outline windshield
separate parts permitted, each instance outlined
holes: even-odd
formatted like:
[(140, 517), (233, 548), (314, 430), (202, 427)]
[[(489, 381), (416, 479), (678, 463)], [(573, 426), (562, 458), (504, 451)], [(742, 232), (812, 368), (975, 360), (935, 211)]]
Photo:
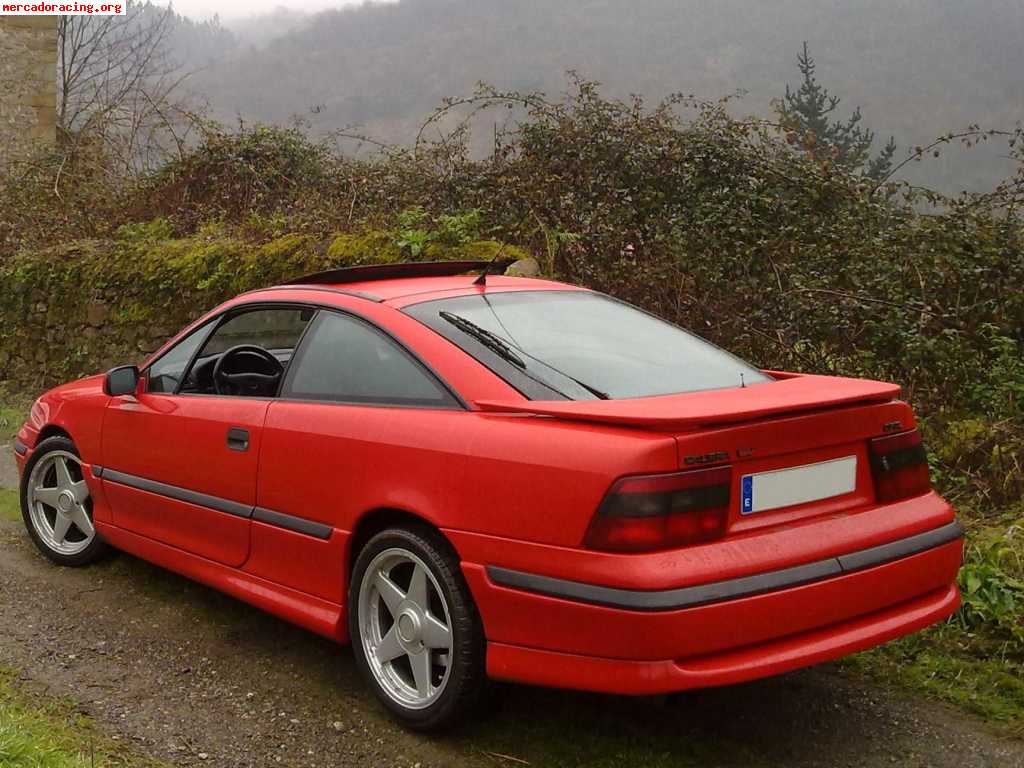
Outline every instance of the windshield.
[(691, 333), (607, 296), (584, 291), (519, 291), (468, 296), (424, 302), (405, 311), (460, 346), (532, 399), (564, 398), (569, 399), (634, 398), (749, 385), (772, 381), (757, 369)]

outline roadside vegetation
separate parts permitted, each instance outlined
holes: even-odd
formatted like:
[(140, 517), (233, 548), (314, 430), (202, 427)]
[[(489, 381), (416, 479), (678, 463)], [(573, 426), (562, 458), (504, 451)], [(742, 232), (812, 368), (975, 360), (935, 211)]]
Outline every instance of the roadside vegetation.
[[(235, 293), (327, 264), (532, 253), (543, 273), (607, 291), (679, 323), (766, 368), (870, 377), (900, 382), (917, 412), (930, 450), (934, 484), (958, 507), (969, 532), (961, 611), (943, 626), (855, 659), (852, 666), (954, 702), (1018, 732), (1024, 723), (1024, 321), (1024, 131), (971, 128), (913, 150), (883, 174), (835, 161), (802, 126), (733, 118), (729, 101), (704, 102), (678, 96), (658, 105), (607, 100), (593, 83), (575, 79), (560, 102), (532, 93), (500, 93), (485, 87), (467, 98), (449, 101), (425, 124), (415, 148), (384, 147), (356, 159), (295, 129), (204, 126), (201, 140), (155, 171), (136, 175), (114, 174), (100, 151), (83, 142), (23, 165), (0, 181), (0, 380), (25, 393), (104, 366), (113, 339), (136, 355), (152, 340), (117, 335), (137, 325), (168, 334), (196, 311)], [(1008, 178), (985, 193), (948, 197), (896, 181), (902, 164), (983, 142), (1005, 142)], [(522, 117), (495, 132), (493, 153), (481, 160), (469, 151), (473, 119), (500, 111)], [(94, 302), (112, 302), (114, 313), (93, 333), (62, 333), (64, 317), (86, 315)]]
[(29, 406), (26, 396), (12, 394), (0, 389), (0, 443), (5, 442), (14, 436), (21, 427), (27, 417)]
[[(6, 768), (160, 768), (162, 763), (139, 756), (126, 746), (103, 735), (89, 718), (81, 714), (72, 703), (32, 692), (18, 684), (17, 676), (13, 671), (0, 667), (0, 764)], [(0, 496), (0, 509), (4, 509), (5, 499)]]

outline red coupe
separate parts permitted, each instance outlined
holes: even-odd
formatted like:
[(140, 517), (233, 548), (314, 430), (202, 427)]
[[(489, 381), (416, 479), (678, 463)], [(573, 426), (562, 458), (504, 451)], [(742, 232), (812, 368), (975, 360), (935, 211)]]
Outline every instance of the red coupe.
[(931, 489), (927, 460), (911, 410), (890, 383), (759, 370), (687, 332), (606, 295), (545, 280), (490, 275), (486, 263), (462, 262), (364, 267), (323, 273), (231, 299), (184, 330), (139, 368), (129, 366), (53, 389), (36, 402), (15, 443), (25, 524), (38, 549), (62, 566), (89, 563), (110, 546), (176, 571), (354, 648), (357, 664), (384, 705), (404, 724), (426, 730), (455, 722), (478, 702), (488, 678), (621, 694), (652, 694), (740, 682), (832, 659), (905, 635), (949, 616), (957, 607), (963, 532), (950, 505)]

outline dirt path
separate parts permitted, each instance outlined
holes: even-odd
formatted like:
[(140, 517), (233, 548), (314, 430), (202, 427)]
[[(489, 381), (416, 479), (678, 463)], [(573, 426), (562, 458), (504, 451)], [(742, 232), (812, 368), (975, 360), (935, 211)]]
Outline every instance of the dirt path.
[(384, 718), (359, 681), (349, 652), (203, 587), (123, 555), (80, 571), (52, 568), (32, 547), (18, 524), (0, 521), (0, 664), (21, 669), (25, 677), (57, 694), (70, 696), (111, 732), (132, 742), (143, 751), (181, 765), (242, 766), (521, 766), (506, 755), (537, 765), (877, 766), (1024, 768), (1024, 744), (996, 737), (982, 724), (946, 707), (857, 681), (828, 666), (748, 685), (689, 694), (677, 698), (636, 700), (511, 687), (499, 712), (488, 721), (446, 739), (427, 739), (401, 731)]

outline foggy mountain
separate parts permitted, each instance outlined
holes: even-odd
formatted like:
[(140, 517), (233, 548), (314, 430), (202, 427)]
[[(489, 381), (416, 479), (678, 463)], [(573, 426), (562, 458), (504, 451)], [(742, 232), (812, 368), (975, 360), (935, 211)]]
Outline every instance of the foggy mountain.
[[(674, 91), (715, 99), (741, 89), (747, 93), (731, 107), (738, 114), (772, 115), (771, 102), (800, 80), (795, 58), (805, 39), (818, 64), (818, 80), (844, 99), (837, 115), (844, 118), (857, 106), (862, 107), (864, 124), (876, 131), (878, 146), (892, 134), (898, 143), (897, 162), (941, 133), (978, 123), (985, 127), (1009, 127), (1024, 117), (1024, 5), (1018, 0), (680, 0), (404, 0), (322, 13), (307, 19), (287, 14), (277, 24), (255, 19), (235, 28), (241, 39), (218, 62), (205, 63), (190, 81), (220, 119), (284, 123), (301, 116), (319, 133), (355, 125), (381, 141), (410, 142), (421, 122), (447, 96), (468, 95), (481, 80), (503, 89), (542, 90), (554, 96), (565, 90), (567, 69), (601, 82), (610, 95), (642, 94), (652, 101)], [(1012, 170), (993, 147), (968, 151), (953, 149), (940, 158), (910, 167), (903, 177), (951, 192), (988, 187)]]

